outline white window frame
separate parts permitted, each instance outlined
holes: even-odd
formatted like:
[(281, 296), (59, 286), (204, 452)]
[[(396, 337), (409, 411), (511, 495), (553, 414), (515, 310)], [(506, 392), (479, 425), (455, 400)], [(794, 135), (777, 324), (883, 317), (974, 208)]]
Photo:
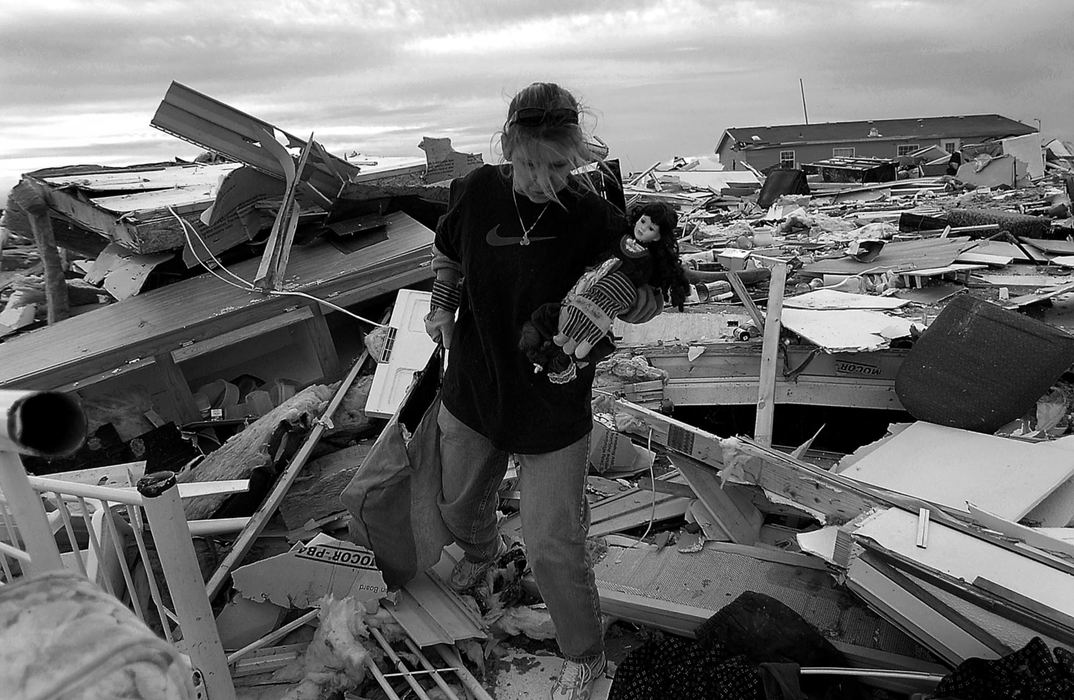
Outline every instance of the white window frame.
[[(796, 160), (795, 158), (795, 150), (781, 150), (779, 153), (779, 164), (781, 168), (794, 169)], [(788, 159), (787, 156), (789, 153), (789, 159), (790, 165), (786, 164)]]
[(920, 149), (920, 145), (915, 143), (916, 144), (907, 144), (897, 145), (896, 156), (901, 157)]
[(833, 147), (832, 152), (832, 156), (833, 158), (837, 157), (852, 158), (856, 155), (856, 147)]
[(960, 149), (960, 139), (942, 139), (939, 146), (949, 153), (954, 153)]

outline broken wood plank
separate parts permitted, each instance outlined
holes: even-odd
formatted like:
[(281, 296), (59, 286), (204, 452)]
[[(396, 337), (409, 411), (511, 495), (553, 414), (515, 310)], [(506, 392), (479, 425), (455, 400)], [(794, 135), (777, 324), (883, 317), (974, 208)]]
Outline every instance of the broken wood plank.
[(47, 306), (48, 322), (51, 325), (70, 316), (70, 305), (62, 262), (56, 243), (51, 222), (46, 187), (39, 182), (24, 177), (12, 190), (10, 194), (11, 205), (20, 208), (28, 219), (43, 268)]
[(256, 275), (253, 282), (254, 286), (268, 290), (277, 290), (281, 287), (302, 207), (295, 201), (298, 182), (304, 177), (304, 170), (310, 154), (313, 136), (304, 144), (296, 166), (291, 156), (275, 139), (271, 133), (262, 130), (261, 144), (277, 158), (285, 175), (286, 186), (283, 199), (273, 225)]
[[(266, 122), (255, 118), (179, 83), (173, 81), (150, 122), (151, 126), (189, 141), (209, 150), (225, 154), (236, 160), (284, 180), (279, 163), (261, 143), (263, 132), (278, 133), (287, 141), (287, 147), (300, 148), (306, 145), (304, 141)], [(348, 179), (361, 173), (361, 169), (342, 159), (329, 155), (330, 166), (318, 158), (313, 160), (309, 182), (320, 192), (335, 196), (343, 183), (337, 173), (343, 173)]]
[(704, 536), (704, 541), (730, 541), (730, 535), (720, 525), (717, 519), (701, 499), (692, 499), (686, 513), (686, 521), (697, 525)]
[(998, 651), (949, 617), (952, 611), (945, 606), (932, 607), (916, 595), (922, 592), (919, 587), (909, 590), (863, 559), (854, 558), (848, 570), (847, 586), (886, 618), (908, 632), (931, 651), (954, 667), (968, 658), (998, 658), (1004, 652)]
[(742, 488), (735, 484), (722, 485), (717, 471), (711, 467), (685, 456), (675, 455), (671, 460), (679, 469), (699, 499), (703, 502), (722, 530), (726, 532), (732, 541), (739, 544), (753, 544), (757, 539), (764, 517), (752, 503), (749, 496), (737, 490)]
[(316, 358), (322, 374), (322, 382), (333, 382), (340, 374), (340, 363), (337, 351), (328, 325), (320, 304), (312, 302), (307, 307), (310, 312), (310, 316), (304, 323), (305, 334), (313, 347)]
[(680, 517), (688, 510), (692, 498), (688, 499), (649, 491), (633, 490), (598, 501), (590, 507), (590, 536), (600, 536), (646, 525), (650, 520), (659, 521)]
[(201, 413), (195, 402), (189, 385), (184, 375), (175, 362), (171, 353), (167, 352), (154, 356), (153, 368), (164, 385), (166, 392), (175, 402), (179, 420), (184, 423), (196, 421), (202, 418)]
[[(313, 385), (299, 393), (267, 415), (257, 420), (229, 439), (219, 448), (208, 455), (199, 465), (182, 476), (182, 481), (208, 481), (249, 477), (257, 468), (266, 468), (274, 464), (276, 458), (273, 453), (278, 447), (281, 435), (291, 429), (298, 428), (314, 423), (313, 431), (318, 431), (319, 422), (315, 423), (324, 413), (325, 407), (332, 397), (332, 388), (322, 385)], [(224, 497), (192, 500), (184, 505), (188, 519), (200, 519), (211, 517), (223, 502)]]
[(144, 255), (137, 254), (116, 243), (109, 243), (97, 257), (84, 279), (91, 284), (100, 285), (117, 300), (126, 299), (139, 293), (151, 272), (158, 266), (173, 257), (175, 253), (167, 252)]
[(787, 274), (787, 264), (781, 261), (773, 263), (766, 312), (758, 388), (758, 398), (755, 419), (754, 435), (759, 444), (771, 445), (775, 405), (775, 386), (777, 370), (776, 364), (781, 344), (780, 337), (783, 319), (783, 299)]
[(745, 285), (737, 272), (729, 271), (727, 274), (727, 280), (757, 327), (760, 328), (765, 328), (765, 316), (760, 310), (750, 295)]

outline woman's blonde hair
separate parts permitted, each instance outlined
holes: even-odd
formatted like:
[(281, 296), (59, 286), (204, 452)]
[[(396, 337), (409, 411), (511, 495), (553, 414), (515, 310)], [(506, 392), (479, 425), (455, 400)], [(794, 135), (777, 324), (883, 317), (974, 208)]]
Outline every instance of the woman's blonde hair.
[[(537, 162), (560, 161), (568, 163), (573, 171), (598, 159), (590, 148), (580, 123), (583, 110), (576, 98), (567, 90), (554, 83), (536, 82), (519, 91), (510, 102), (507, 118), (500, 133), (501, 151), (506, 161), (510, 162), (521, 158)], [(545, 177), (538, 183), (542, 191), (551, 199), (560, 203), (550, 178)], [(587, 189), (594, 190), (592, 182), (586, 177), (573, 180)]]

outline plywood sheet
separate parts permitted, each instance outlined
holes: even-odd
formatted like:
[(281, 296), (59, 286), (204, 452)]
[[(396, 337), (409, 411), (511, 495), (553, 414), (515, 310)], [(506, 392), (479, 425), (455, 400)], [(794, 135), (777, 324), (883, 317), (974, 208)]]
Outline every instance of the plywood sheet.
[(1017, 246), (1011, 243), (1003, 241), (978, 241), (975, 246), (968, 252), (1010, 257), (1015, 260), (1024, 261), (1029, 261), (1028, 256)]
[(781, 319), (783, 326), (829, 352), (867, 352), (888, 348), (892, 339), (910, 336), (910, 320), (875, 311), (863, 310), (845, 310), (831, 311), (784, 308)]
[[(697, 552), (685, 554), (672, 547), (658, 548), (643, 543), (632, 547), (611, 545), (603, 559), (594, 564), (594, 574), (605, 612), (621, 618), (651, 624), (674, 614), (686, 606), (710, 611), (706, 618), (748, 591), (773, 597), (797, 612), (822, 633), (859, 646), (910, 655), (915, 653), (916, 645), (903, 633), (871, 611), (851, 593), (837, 586), (825, 570), (758, 559), (746, 553), (757, 548), (741, 546), (742, 553), (719, 550), (710, 545)], [(619, 593), (634, 597), (633, 604), (620, 607)]]
[(870, 484), (920, 498), (965, 512), (967, 501), (1009, 520), (1017, 521), (1064, 482), (1074, 476), (1074, 454), (1065, 449), (1030, 444), (995, 436), (918, 421), (842, 471), (842, 475)]
[[(1043, 527), (1051, 527), (1055, 528), (1068, 527), (1074, 522), (1074, 478), (1068, 480), (1056, 489), (1037, 505), (1025, 516), (1025, 520)], [(1066, 436), (1055, 440), (1039, 443), (1035, 446), (1043, 446), (1053, 448), (1070, 450), (1074, 456), (1074, 436)]]
[(785, 308), (825, 310), (858, 309), (865, 309), (878, 310), (900, 308), (909, 304), (909, 300), (882, 296), (850, 293), (826, 289), (821, 289), (797, 296), (786, 298), (783, 303)]
[(1030, 245), (1042, 251), (1059, 255), (1070, 255), (1074, 254), (1074, 241), (1070, 241), (1063, 239), (1044, 239), (1022, 238), (1022, 242)]
[(973, 245), (967, 237), (953, 237), (944, 239), (939, 238), (891, 242), (887, 243), (877, 257), (869, 263), (862, 263), (850, 257), (818, 261), (803, 267), (802, 272), (809, 274), (860, 274), (867, 271), (874, 274), (883, 271), (891, 270), (902, 272), (917, 269), (928, 269), (950, 265), (962, 252)]
[(855, 531), (855, 536), (869, 539), (900, 556), (968, 584), (981, 577), (1065, 614), (1074, 614), (1074, 577), (1055, 568), (1009, 551), (973, 536), (962, 533), (933, 521), (929, 526), (928, 545), (925, 549), (916, 546), (918, 515), (896, 508), (881, 512), (863, 522)]

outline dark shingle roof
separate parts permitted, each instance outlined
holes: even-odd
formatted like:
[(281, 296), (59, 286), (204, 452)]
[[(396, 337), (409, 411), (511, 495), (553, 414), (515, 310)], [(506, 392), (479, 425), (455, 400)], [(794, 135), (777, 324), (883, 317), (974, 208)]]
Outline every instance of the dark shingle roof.
[(794, 125), (739, 127), (728, 127), (721, 139), (720, 147), (727, 137), (748, 147), (771, 147), (777, 145), (858, 141), (867, 139), (874, 128), (881, 139), (920, 138), (998, 138), (1035, 133), (1035, 129), (1020, 122), (996, 114), (974, 115), (840, 122)]

